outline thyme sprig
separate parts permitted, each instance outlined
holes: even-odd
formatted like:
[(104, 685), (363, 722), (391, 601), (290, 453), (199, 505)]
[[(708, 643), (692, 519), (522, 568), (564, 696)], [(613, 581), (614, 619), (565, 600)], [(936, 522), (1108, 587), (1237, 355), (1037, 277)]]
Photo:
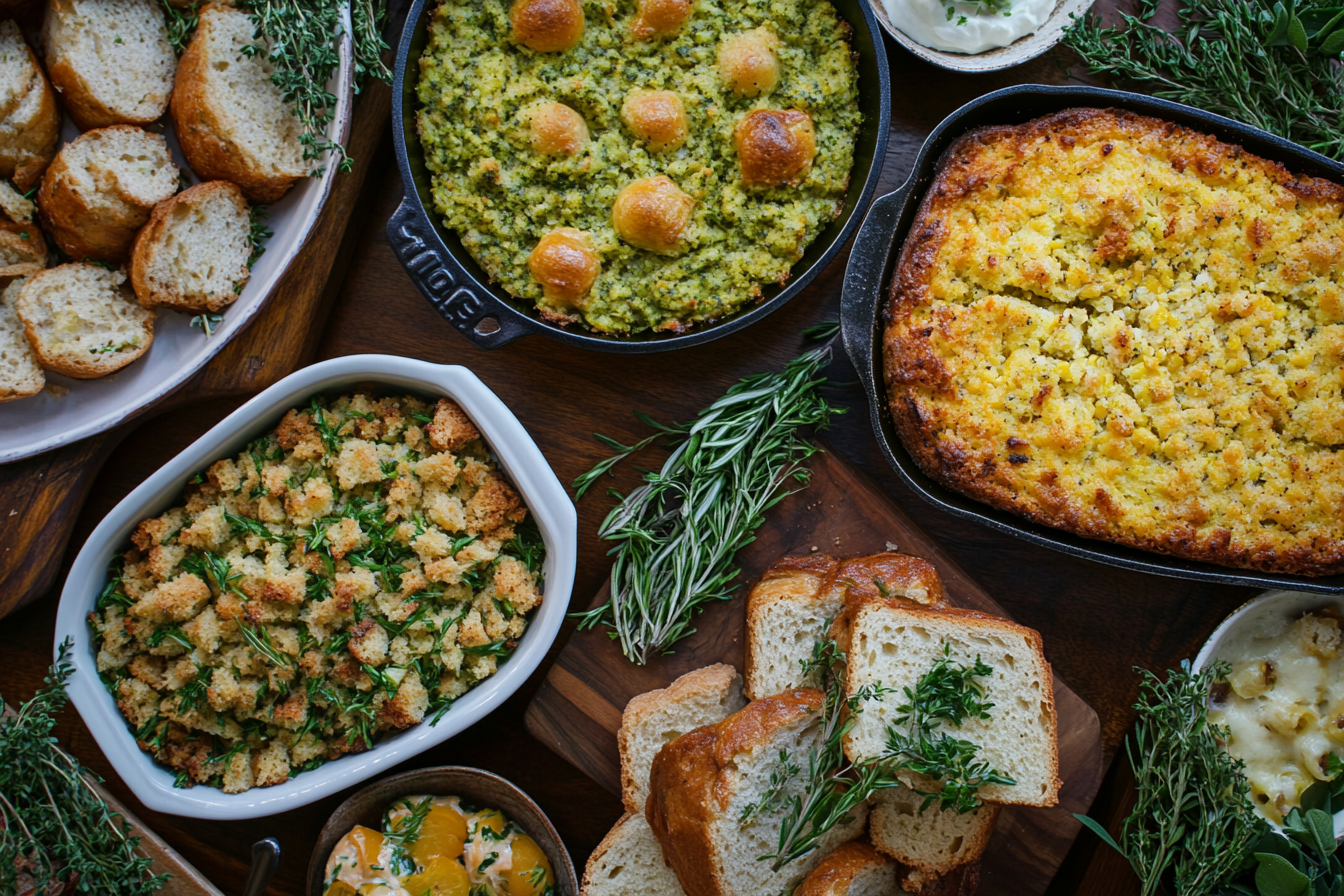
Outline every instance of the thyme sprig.
[(599, 536), (614, 543), (610, 601), (582, 615), (581, 629), (609, 625), (628, 659), (642, 665), (694, 631), (692, 623), (699, 610), (709, 602), (730, 599), (736, 588), (735, 552), (752, 540), (768, 509), (809, 480), (805, 461), (819, 450), (801, 435), (800, 428), (810, 425), (823, 428), (840, 409), (832, 408), (819, 393), (826, 380), (820, 373), (831, 357), (827, 347), (797, 357), (780, 371), (752, 376), (740, 381), (690, 423), (665, 427), (642, 415), (636, 416), (659, 431), (634, 446), (623, 446), (609, 439), (598, 439), (621, 452), (616, 458), (605, 460), (574, 482), (580, 496), (619, 461), (664, 435), (673, 451), (660, 470), (647, 472), (642, 485), (620, 501), (600, 527)]

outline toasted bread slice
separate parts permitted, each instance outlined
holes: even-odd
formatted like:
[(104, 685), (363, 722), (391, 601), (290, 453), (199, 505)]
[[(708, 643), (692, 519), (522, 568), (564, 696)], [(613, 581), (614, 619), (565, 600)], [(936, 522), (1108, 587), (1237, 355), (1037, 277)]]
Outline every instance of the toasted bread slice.
[(56, 152), (60, 125), (60, 115), (54, 93), (36, 58), (14, 21), (0, 21), (0, 178), (12, 179), (23, 192), (37, 184)]
[(35, 220), (36, 207), (31, 201), (25, 198), (7, 182), (0, 181), (0, 278), (25, 276), (33, 274), (45, 268), (47, 264), (47, 248), (40, 229)]
[(40, 364), (46, 369), (79, 379), (98, 378), (122, 368), (143, 355), (152, 343), (155, 312), (138, 305), (123, 272), (84, 262), (75, 262), (45, 270), (29, 278), (19, 291), (14, 306)]
[(867, 843), (856, 840), (842, 844), (820, 861), (794, 892), (793, 896), (898, 896), (897, 865), (878, 853)]
[(963, 813), (941, 809), (935, 804), (921, 812), (924, 797), (905, 787), (877, 791), (873, 798), (869, 819), (869, 837), (878, 851), (900, 863), (931, 877), (945, 874), (954, 868), (978, 860), (989, 842), (999, 810), (998, 805), (986, 804), (973, 812)]
[(234, 302), (248, 278), (250, 216), (248, 204), (237, 186), (223, 180), (199, 184), (156, 205), (149, 222), (141, 229), (133, 244), (130, 274), (136, 296), (145, 307), (168, 307), (195, 313), (216, 312)]
[(169, 40), (163, 12), (158, 0), (49, 0), (43, 31), (43, 40), (49, 77), (74, 122), (83, 130), (119, 124), (148, 124), (160, 118), (167, 109), (178, 61)]
[(979, 862), (971, 862), (954, 868), (942, 875), (936, 875), (905, 866), (898, 873), (901, 889), (915, 896), (974, 896), (980, 883), (981, 869)]
[(848, 824), (838, 825), (825, 833), (814, 851), (774, 872), (758, 857), (775, 851), (786, 804), (803, 790), (805, 774), (788, 776), (779, 789), (780, 797), (744, 824), (740, 820), (747, 806), (760, 803), (771, 784), (771, 772), (778, 772), (781, 751), (806, 768), (809, 750), (819, 747), (823, 693), (813, 689), (800, 689), (755, 701), (717, 725), (697, 729), (664, 746), (653, 760), (646, 816), (667, 860), (688, 896), (747, 896), (791, 890), (831, 849), (862, 834), (867, 806), (858, 808)]
[(717, 664), (684, 674), (666, 688), (642, 694), (631, 699), (624, 710), (618, 736), (622, 778), (622, 798), (628, 813), (643, 813), (649, 792), (649, 773), (655, 755), (666, 744), (694, 729), (720, 722), (745, 706), (741, 678), (731, 665)]
[[(949, 645), (952, 659), (968, 666), (981, 658), (993, 671), (978, 681), (992, 706), (989, 719), (967, 718), (960, 727), (945, 729), (954, 736), (980, 745), (978, 756), (1003, 775), (1016, 780), (1014, 785), (984, 785), (979, 791), (983, 801), (1038, 806), (1055, 806), (1059, 794), (1057, 727), (1051, 668), (1044, 656), (1038, 632), (1007, 620), (964, 610), (915, 608), (874, 601), (864, 604), (851, 615), (840, 642), (847, 655), (846, 688), (851, 695), (867, 686), (880, 684), (895, 691), (884, 700), (869, 700), (844, 739), (846, 755), (855, 762), (876, 758), (886, 752), (886, 726), (894, 724), (904, 689), (915, 690), (918, 681), (943, 657), (943, 644)], [(911, 776), (906, 782), (921, 790), (936, 790), (936, 782)]]
[(676, 876), (664, 860), (661, 848), (642, 812), (624, 815), (600, 843), (590, 857), (583, 875), (580, 896), (685, 896)]
[(149, 219), (153, 207), (177, 192), (179, 171), (173, 163), (164, 137), (130, 125), (120, 125), (89, 131), (63, 147), (45, 174), (38, 196), (39, 213), (59, 248), (75, 259), (91, 258), (117, 264), (127, 259), (136, 233)]
[(0, 402), (7, 402), (38, 394), (45, 386), (45, 375), (27, 338), (24, 327), (15, 310), (15, 301), (26, 280), (21, 277), (10, 281), (0, 294)]
[(262, 55), (244, 56), (240, 49), (255, 43), (252, 20), (246, 11), (210, 3), (200, 11), (200, 25), (181, 59), (171, 107), (179, 143), (192, 170), (204, 180), (228, 180), (238, 185), (251, 202), (269, 203), (278, 199), (308, 170), (300, 138), (304, 130), (271, 80), (272, 68)]

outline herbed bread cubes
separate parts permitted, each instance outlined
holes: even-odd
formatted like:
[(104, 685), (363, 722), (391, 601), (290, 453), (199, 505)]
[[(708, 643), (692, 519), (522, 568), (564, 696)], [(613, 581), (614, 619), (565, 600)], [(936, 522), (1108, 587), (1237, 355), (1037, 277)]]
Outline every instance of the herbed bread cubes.
[(60, 123), (60, 116), (54, 93), (36, 58), (15, 23), (0, 20), (0, 178), (12, 178), (20, 190), (27, 190), (37, 183), (56, 152)]
[(98, 128), (120, 123), (147, 124), (159, 119), (168, 108), (178, 59), (169, 41), (163, 12), (157, 0), (49, 0), (43, 31), (48, 73), (70, 116), (81, 129)]
[(147, 307), (168, 307), (195, 313), (216, 312), (234, 302), (248, 279), (250, 217), (248, 204), (237, 186), (224, 181), (214, 181), (197, 185), (156, 205), (149, 221), (138, 234), (133, 245), (130, 272), (133, 288), (141, 304)]
[(87, 132), (64, 147), (46, 172), (37, 198), (41, 216), (59, 247), (70, 256), (116, 263), (126, 260), (137, 231), (148, 221), (153, 207), (174, 194), (178, 187), (179, 169), (173, 164), (165, 139), (135, 126), (119, 125)]
[(24, 327), (15, 310), (15, 300), (24, 283), (25, 278), (16, 278), (9, 283), (0, 295), (0, 402), (7, 402), (38, 394), (44, 388), (45, 376), (36, 356), (25, 334)]
[(241, 48), (255, 44), (253, 22), (246, 11), (211, 3), (199, 11), (200, 25), (180, 61), (171, 107), (177, 138), (190, 167), (202, 180), (228, 180), (238, 185), (250, 201), (270, 203), (280, 198), (310, 167), (304, 158), (303, 128), (271, 80), (272, 68), (262, 54), (244, 56)]
[(124, 273), (81, 261), (43, 271), (28, 279), (18, 293), (14, 307), (39, 362), (45, 369), (79, 379), (90, 379), (110, 374), (142, 356), (152, 344), (155, 312), (136, 303)]
[(583, 877), (580, 896), (685, 896), (675, 874), (664, 860), (661, 848), (642, 811), (624, 815), (598, 845), (588, 860)]

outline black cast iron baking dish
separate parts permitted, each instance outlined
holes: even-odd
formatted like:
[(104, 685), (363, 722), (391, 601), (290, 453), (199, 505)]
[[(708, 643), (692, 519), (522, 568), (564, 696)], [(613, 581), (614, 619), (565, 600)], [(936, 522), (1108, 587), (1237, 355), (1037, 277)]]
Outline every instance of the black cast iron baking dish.
[(992, 92), (958, 109), (938, 125), (925, 142), (903, 187), (874, 201), (859, 230), (844, 278), (841, 315), (844, 346), (865, 384), (875, 436), (887, 460), (904, 481), (924, 499), (947, 512), (1068, 555), (1133, 570), (1177, 578), (1233, 585), (1344, 594), (1344, 575), (1313, 577), (1261, 573), (1186, 560), (1085, 538), (1028, 521), (948, 489), (926, 476), (904, 448), (891, 419), (883, 385), (880, 345), (890, 282), (903, 244), (926, 191), (941, 166), (942, 156), (955, 140), (971, 130), (991, 125), (1015, 125), (1072, 107), (1114, 107), (1160, 118), (1208, 133), (1265, 158), (1282, 163), (1292, 172), (1344, 182), (1344, 165), (1267, 132), (1201, 110), (1139, 94), (1097, 88), (1023, 85)]
[(885, 156), (890, 122), (890, 84), (882, 33), (867, 0), (829, 0), (852, 28), (852, 46), (857, 56), (860, 109), (864, 117), (857, 140), (849, 190), (842, 214), (823, 229), (793, 268), (788, 284), (763, 286), (764, 298), (757, 304), (713, 324), (699, 326), (682, 335), (656, 334), (616, 337), (541, 321), (530, 303), (516, 299), (491, 282), (454, 233), (443, 227), (433, 210), (429, 177), (416, 129), (418, 60), (428, 41), (428, 19), (439, 0), (413, 0), (397, 49), (392, 115), (395, 148), (405, 195), (386, 227), (392, 249), (415, 284), (440, 314), (472, 342), (483, 348), (496, 348), (526, 334), (541, 334), (572, 345), (609, 352), (652, 353), (690, 346), (720, 338), (763, 318), (795, 297), (831, 262), (849, 240), (874, 193)]

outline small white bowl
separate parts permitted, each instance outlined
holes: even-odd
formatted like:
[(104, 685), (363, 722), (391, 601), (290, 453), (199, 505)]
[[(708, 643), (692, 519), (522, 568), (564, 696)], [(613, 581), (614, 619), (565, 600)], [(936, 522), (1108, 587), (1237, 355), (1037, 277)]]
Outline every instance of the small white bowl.
[[(1271, 615), (1287, 618), (1296, 618), (1307, 612), (1332, 605), (1344, 614), (1344, 596), (1332, 596), (1289, 591), (1270, 591), (1254, 597), (1235, 610), (1214, 630), (1197, 655), (1193, 663), (1195, 670), (1201, 670), (1214, 660), (1219, 649), (1234, 632), (1244, 625), (1253, 625)], [(1344, 837), (1344, 809), (1334, 813), (1335, 838)]]
[[(56, 625), (56, 650), (64, 639), (72, 638), (75, 670), (68, 687), (72, 701), (119, 776), (142, 803), (154, 810), (186, 817), (232, 820), (260, 817), (293, 809), (352, 786), (449, 739), (481, 719), (511, 696), (538, 666), (555, 639), (568, 608), (576, 566), (577, 518), (574, 505), (531, 437), (502, 401), (468, 369), (382, 355), (357, 355), (322, 362), (292, 374), (256, 396), (192, 444), (123, 499), (95, 529), (76, 558), (62, 592)], [(113, 556), (126, 550), (132, 532), (141, 520), (158, 514), (178, 501), (188, 478), (214, 461), (236, 455), (250, 441), (274, 428), (285, 411), (320, 393), (335, 394), (367, 383), (434, 397), (447, 396), (459, 403), (476, 424), (537, 523), (547, 550), (544, 566), (544, 598), (513, 655), (495, 674), (457, 700), (435, 727), (426, 722), (382, 740), (372, 750), (336, 759), (280, 785), (231, 794), (203, 785), (180, 789), (173, 786), (175, 775), (138, 748), (132, 732), (98, 677), (87, 619), (106, 581), (106, 569)]]
[(868, 0), (880, 24), (895, 40), (917, 57), (947, 70), (970, 73), (983, 73), (1002, 70), (1021, 64), (1045, 53), (1054, 47), (1062, 38), (1064, 30), (1072, 23), (1072, 16), (1082, 17), (1092, 5), (1095, 0), (1057, 0), (1050, 15), (1037, 31), (1020, 38), (1010, 45), (974, 54), (953, 53), (924, 46), (893, 25), (881, 0)]

